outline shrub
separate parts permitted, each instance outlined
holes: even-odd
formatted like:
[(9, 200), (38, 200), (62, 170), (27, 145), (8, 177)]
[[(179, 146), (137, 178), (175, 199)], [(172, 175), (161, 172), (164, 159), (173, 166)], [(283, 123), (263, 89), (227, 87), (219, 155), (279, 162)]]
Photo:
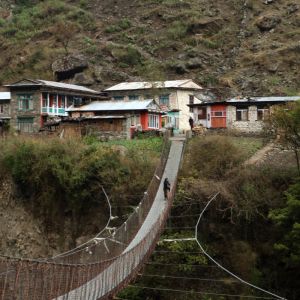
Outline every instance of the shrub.
[(131, 148), (123, 155), (109, 144), (103, 144), (90, 137), (83, 142), (79, 140), (62, 140), (54, 138), (47, 140), (39, 140), (17, 137), (19, 138), (9, 138), (4, 141), (0, 141), (0, 178), (11, 177), (17, 187), (19, 198), (23, 200), (24, 204), (32, 210), (35, 215), (43, 219), (53, 231), (59, 231), (65, 220), (70, 219), (73, 226), (74, 239), (81, 227), (80, 219), (97, 208), (106, 205), (106, 201), (100, 190), (100, 184), (104, 186), (112, 201), (127, 201), (131, 204), (141, 200), (141, 196), (145, 190), (153, 174), (159, 153), (157, 149), (161, 146), (161, 139), (147, 140), (130, 144)]
[(184, 173), (201, 178), (202, 177), (218, 179), (222, 178), (225, 174), (227, 172), (237, 166), (242, 161), (243, 157), (242, 153), (239, 150), (233, 143), (231, 143), (227, 137), (215, 136), (209, 136), (202, 138), (195, 138), (191, 140), (188, 146), (187, 152), (187, 156), (186, 160), (184, 164)]
[(131, 27), (132, 25), (130, 20), (126, 18), (124, 18), (120, 20), (118, 24), (118, 25), (121, 29), (125, 30)]
[(187, 32), (187, 25), (183, 23), (180, 21), (174, 21), (169, 28), (167, 33), (169, 37), (170, 38), (175, 39), (179, 39), (185, 37), (185, 36)]

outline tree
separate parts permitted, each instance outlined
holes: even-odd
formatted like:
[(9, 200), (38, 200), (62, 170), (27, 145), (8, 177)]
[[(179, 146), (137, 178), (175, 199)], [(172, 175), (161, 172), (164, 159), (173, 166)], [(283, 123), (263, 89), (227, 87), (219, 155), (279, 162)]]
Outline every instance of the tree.
[(269, 122), (271, 127), (273, 131), (280, 135), (280, 141), (286, 146), (294, 152), (297, 164), (298, 171), (300, 175), (300, 168), (299, 153), (298, 153), (300, 146), (300, 100), (292, 103), (288, 103), (284, 105), (279, 106), (275, 106), (272, 111)]
[(60, 43), (63, 47), (65, 51), (66, 58), (69, 54), (69, 49), (70, 43), (74, 37), (79, 28), (78, 27), (75, 23), (70, 22), (66, 22), (60, 21), (53, 27), (52, 32), (54, 35), (56, 39), (56, 41)]

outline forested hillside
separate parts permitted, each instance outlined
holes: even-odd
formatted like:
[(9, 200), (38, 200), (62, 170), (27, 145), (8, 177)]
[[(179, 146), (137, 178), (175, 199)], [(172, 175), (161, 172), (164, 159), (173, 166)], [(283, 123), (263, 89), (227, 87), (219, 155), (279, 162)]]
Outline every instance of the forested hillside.
[(113, 1), (103, 0), (88, 1), (84, 0), (73, 1), (49, 0), (42, 1), (4, 0), (0, 4), (0, 83), (7, 83), (22, 77), (65, 80), (101, 89), (111, 84), (126, 80), (190, 78), (207, 87), (215, 87), (220, 95), (238, 94), (265, 95), (277, 94), (294, 95), (299, 92), (300, 36), (300, 10), (298, 0), (230, 0), (226, 1), (194, 0), (187, 1), (177, 0), (135, 0), (131, 1), (117, 0)]

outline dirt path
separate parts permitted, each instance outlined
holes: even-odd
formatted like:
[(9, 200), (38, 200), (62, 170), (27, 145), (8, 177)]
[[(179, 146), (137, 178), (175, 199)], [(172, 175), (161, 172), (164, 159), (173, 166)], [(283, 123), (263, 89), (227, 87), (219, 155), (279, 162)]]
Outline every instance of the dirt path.
[(273, 150), (275, 146), (274, 142), (271, 142), (269, 143), (261, 149), (257, 151), (254, 155), (247, 160), (246, 160), (244, 164), (247, 165), (254, 165), (260, 162), (261, 161), (263, 161), (266, 155)]

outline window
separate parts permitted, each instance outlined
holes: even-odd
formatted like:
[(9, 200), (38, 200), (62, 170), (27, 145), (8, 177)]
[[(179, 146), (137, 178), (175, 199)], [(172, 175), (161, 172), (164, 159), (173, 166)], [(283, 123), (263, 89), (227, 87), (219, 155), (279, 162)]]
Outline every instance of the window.
[(158, 115), (150, 114), (148, 116), (148, 127), (150, 128), (159, 129), (159, 117)]
[(131, 125), (134, 125), (135, 126), (139, 124), (140, 122), (140, 116), (138, 115), (132, 115), (131, 118)]
[[(194, 104), (194, 95), (189, 95), (189, 104)], [(193, 112), (193, 107), (190, 107), (189, 110), (191, 112)]]
[(30, 94), (24, 94), (20, 95), (17, 95), (18, 102), (18, 106), (19, 110), (25, 111), (32, 110), (33, 110), (33, 96)]
[(160, 95), (159, 98), (159, 103), (160, 105), (164, 105), (168, 106), (169, 104), (169, 95)]
[(139, 100), (139, 96), (137, 95), (129, 95), (129, 100)]
[(33, 126), (33, 118), (18, 118), (17, 121), (17, 127), (21, 132), (32, 133), (34, 131)]
[(81, 99), (83, 98), (77, 97), (73, 97), (73, 104), (74, 106), (78, 106), (82, 105), (83, 100)]
[(246, 109), (237, 109), (236, 112), (236, 121), (248, 121), (248, 110)]
[(206, 108), (198, 108), (198, 120), (201, 119), (206, 119)]
[(269, 117), (270, 112), (269, 109), (258, 109), (257, 112), (257, 120), (264, 121), (262, 120), (267, 120)]
[(42, 107), (47, 107), (48, 105), (48, 100), (47, 102), (48, 98), (48, 93), (42, 93)]
[(124, 97), (122, 96), (115, 96), (112, 98), (116, 101), (120, 101), (124, 100)]
[(226, 111), (212, 111), (211, 114), (212, 117), (226, 117)]

